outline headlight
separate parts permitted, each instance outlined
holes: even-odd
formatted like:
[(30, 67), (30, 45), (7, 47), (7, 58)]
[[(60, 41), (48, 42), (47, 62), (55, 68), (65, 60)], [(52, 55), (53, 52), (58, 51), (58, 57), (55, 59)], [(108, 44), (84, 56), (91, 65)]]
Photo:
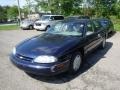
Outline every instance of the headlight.
[(57, 58), (53, 56), (39, 56), (33, 60), (35, 61), (33, 62), (40, 63), (52, 63), (57, 61)]
[(16, 53), (16, 48), (14, 47), (12, 52), (14, 56)]

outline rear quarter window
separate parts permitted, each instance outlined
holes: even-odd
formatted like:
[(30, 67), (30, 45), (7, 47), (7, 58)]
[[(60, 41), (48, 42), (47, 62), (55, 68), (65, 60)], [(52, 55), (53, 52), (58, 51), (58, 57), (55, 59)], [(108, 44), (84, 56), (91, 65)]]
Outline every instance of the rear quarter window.
[(86, 27), (87, 33), (86, 31), (86, 35), (90, 35), (94, 33), (94, 27), (92, 22), (88, 22)]
[(95, 30), (96, 31), (100, 30), (101, 26), (99, 22), (95, 20), (93, 22)]

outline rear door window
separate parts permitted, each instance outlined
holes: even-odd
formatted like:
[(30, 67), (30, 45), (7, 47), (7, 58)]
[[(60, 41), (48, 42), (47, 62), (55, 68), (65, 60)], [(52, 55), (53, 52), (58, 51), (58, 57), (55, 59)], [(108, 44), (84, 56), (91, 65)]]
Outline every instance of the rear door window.
[(95, 31), (96, 31), (100, 30), (101, 26), (99, 22), (95, 20), (93, 22), (95, 27)]
[(94, 33), (94, 28), (92, 23), (90, 22), (88, 22), (86, 27), (87, 31), (86, 30), (86, 35), (90, 35)]
[(54, 20), (63, 20), (65, 18), (62, 16), (54, 16)]

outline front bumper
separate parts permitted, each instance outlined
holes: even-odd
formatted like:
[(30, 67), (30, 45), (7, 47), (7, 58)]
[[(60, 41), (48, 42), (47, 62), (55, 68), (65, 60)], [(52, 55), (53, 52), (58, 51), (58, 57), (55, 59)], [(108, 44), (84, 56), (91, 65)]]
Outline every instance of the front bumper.
[(24, 61), (15, 57), (16, 56), (11, 55), (10, 58), (10, 59), (14, 65), (18, 67), (20, 69), (26, 72), (31, 73), (37, 75), (39, 75), (50, 76), (59, 74), (68, 70), (69, 66), (69, 60), (62, 62), (58, 62), (50, 64), (39, 64), (26, 61)]
[(47, 26), (45, 25), (38, 26), (34, 25), (34, 28), (37, 30), (45, 30)]

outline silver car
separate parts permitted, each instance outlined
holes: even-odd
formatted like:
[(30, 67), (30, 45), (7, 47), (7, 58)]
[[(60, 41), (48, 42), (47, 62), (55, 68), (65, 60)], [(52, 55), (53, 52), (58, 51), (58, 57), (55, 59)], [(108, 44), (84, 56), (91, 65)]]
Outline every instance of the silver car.
[(34, 24), (34, 28), (37, 30), (46, 30), (51, 26), (58, 21), (63, 20), (65, 18), (61, 15), (43, 15), (40, 20), (36, 21)]
[(35, 28), (33, 26), (35, 21), (27, 19), (22, 21), (21, 22), (20, 26), (23, 30), (26, 29), (30, 29), (31, 30)]

